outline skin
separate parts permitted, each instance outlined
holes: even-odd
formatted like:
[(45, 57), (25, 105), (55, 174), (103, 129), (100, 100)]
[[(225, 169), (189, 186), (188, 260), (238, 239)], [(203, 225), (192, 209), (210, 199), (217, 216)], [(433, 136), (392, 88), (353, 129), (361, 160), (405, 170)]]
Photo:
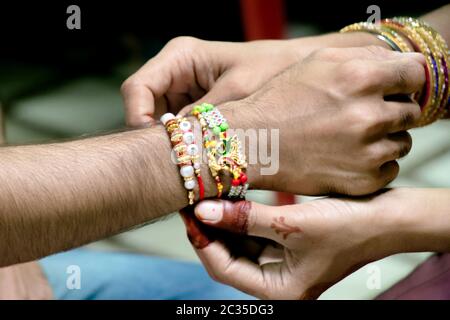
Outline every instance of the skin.
[(272, 175), (260, 176), (263, 189), (313, 195), (336, 193), (359, 195), (367, 194), (382, 188), (396, 177), (399, 168), (395, 160), (407, 154), (411, 147), (411, 139), (406, 130), (415, 126), (420, 116), (420, 106), (410, 101), (385, 101), (386, 96), (396, 94), (407, 94), (419, 90), (424, 84), (424, 57), (419, 54), (400, 54), (378, 47), (326, 49), (317, 51), (272, 79), (259, 90), (244, 100), (225, 104), (229, 107), (243, 103), (253, 120), (247, 127), (255, 129), (277, 130), (279, 134), (279, 171)]
[[(215, 103), (242, 98), (255, 92), (271, 77), (279, 73), (297, 60), (303, 59), (314, 50), (324, 47), (352, 47), (373, 44), (387, 47), (385, 43), (381, 42), (371, 35), (362, 33), (332, 34), (323, 36), (285, 41), (261, 41), (249, 43), (235, 44), (202, 41), (194, 38), (177, 38), (167, 45), (158, 56), (151, 60), (124, 83), (122, 90), (126, 106), (127, 121), (130, 126), (149, 125), (154, 114), (169, 109), (175, 112), (188, 105), (182, 112), (191, 107), (197, 100)], [(309, 283), (305, 281), (296, 286), (296, 279), (288, 283), (290, 290), (283, 294), (280, 289), (279, 280), (270, 273), (272, 265), (259, 269), (247, 258), (232, 259), (228, 250), (218, 241), (205, 243), (199, 254), (213, 277), (260, 297), (293, 298), (308, 299), (317, 297), (331, 285), (368, 262), (393, 252), (436, 249), (440, 245), (420, 239), (407, 248), (392, 248), (391, 252), (379, 252), (379, 257), (360, 257), (357, 250), (345, 250), (344, 257), (350, 258), (336, 267), (331, 268)], [(439, 32), (449, 44), (450, 38), (448, 23), (450, 5), (447, 5), (421, 17)], [(253, 217), (248, 210), (237, 210), (235, 205), (223, 205), (236, 210), (223, 210), (224, 223), (219, 224), (221, 228), (239, 233), (243, 233), (242, 222), (245, 216)], [(286, 224), (286, 217), (280, 216), (270, 223), (270, 229), (286, 241), (292, 235), (300, 234), (303, 230), (303, 226)], [(442, 207), (434, 209), (442, 211), (446, 204), (445, 199), (440, 197), (449, 191), (412, 190), (406, 192), (427, 200), (434, 197)], [(407, 223), (413, 231), (405, 232), (417, 241), (417, 226), (411, 220), (421, 226), (420, 213), (430, 212), (430, 205), (426, 207), (423, 202), (409, 208), (416, 213), (417, 220), (412, 219)], [(345, 183), (336, 189), (336, 180), (330, 178), (327, 191), (335, 190), (349, 194), (368, 193), (370, 188), (343, 189)], [(372, 198), (362, 212), (375, 211)], [(402, 212), (403, 207), (395, 211), (389, 202), (382, 212), (388, 211)], [(337, 245), (332, 244), (329, 246), (339, 252), (341, 244), (337, 238)], [(315, 202), (325, 206), (338, 200), (328, 199), (327, 202)], [(439, 234), (433, 229), (429, 238), (438, 238)], [(240, 204), (238, 208), (252, 208), (252, 204)], [(360, 230), (373, 229), (373, 225), (363, 225)], [(321, 265), (317, 262), (311, 271), (320, 270)], [(326, 225), (329, 221), (317, 221), (316, 226)], [(345, 230), (335, 228), (337, 233), (345, 235)], [(410, 123), (412, 116), (407, 116), (403, 122)], [(322, 162), (313, 161), (309, 169)], [(408, 152), (405, 147), (398, 155), (403, 155)], [(380, 227), (385, 233), (390, 228), (388, 223), (386, 228)], [(201, 209), (198, 209), (197, 217), (202, 218)], [(268, 246), (264, 252), (274, 252)], [(305, 153), (314, 152), (316, 148), (311, 148)], [(391, 216), (381, 218), (389, 222)], [(242, 221), (237, 228), (234, 221)], [(264, 254), (260, 256), (260, 262), (265, 260)], [(398, 196), (398, 190), (389, 192)], [(392, 204), (403, 203), (397, 199)], [(303, 185), (304, 179), (296, 182)], [(285, 211), (285, 206), (276, 211)], [(345, 204), (343, 212), (350, 206)], [(390, 239), (391, 233), (383, 237)], [(412, 204), (407, 198), (405, 204)], [(351, 259), (357, 255), (357, 262)], [(303, 271), (303, 278), (309, 273)], [(290, 252), (287, 246), (284, 252)], [(276, 114), (280, 114), (279, 110), (275, 109)], [(385, 194), (378, 199), (385, 199)], [(338, 221), (337, 226), (345, 221)], [(201, 234), (197, 227), (196, 234)], [(389, 161), (391, 167), (396, 165)], [(403, 239), (409, 241), (410, 236)], [(264, 231), (269, 227), (265, 224)], [(324, 233), (324, 237), (330, 236)]]
[(215, 104), (219, 104), (244, 98), (255, 92), (270, 79), (287, 68), (291, 65), (300, 61), (314, 51), (324, 46), (319, 44), (327, 43), (329, 47), (343, 47), (373, 45), (385, 45), (381, 41), (370, 35), (363, 33), (355, 34), (335, 34), (316, 37), (290, 40), (270, 40), (241, 43), (206, 41), (186, 36), (174, 38), (155, 56), (124, 82), (121, 89), (125, 104), (127, 124), (132, 127), (138, 127), (150, 125), (161, 115), (166, 112), (176, 113), (189, 110), (196, 102), (205, 101)]
[[(376, 45), (389, 49), (388, 45), (371, 34), (358, 32), (345, 34), (336, 33), (288, 40), (269, 40), (237, 43), (206, 41), (190, 37), (179, 37), (172, 40), (162, 49), (160, 53), (150, 60), (123, 83), (122, 90), (126, 111), (126, 119), (129, 126), (136, 127), (148, 125), (168, 110), (174, 113), (187, 110), (198, 101), (206, 101), (217, 104), (244, 98), (261, 88), (267, 81), (293, 64), (303, 59), (316, 50), (324, 48), (337, 48)], [(446, 5), (421, 17), (440, 33), (449, 44), (450, 42), (450, 29), (447, 24), (450, 13), (450, 5)]]
[[(450, 248), (448, 210), (450, 206), (450, 189), (394, 189), (371, 197), (348, 199), (328, 198), (300, 205), (273, 207), (251, 204), (244, 206), (254, 208), (249, 211), (237, 211), (229, 210), (230, 206), (242, 207), (231, 204), (204, 201), (195, 208), (196, 216), (207, 225), (233, 232), (241, 233), (241, 229), (235, 227), (230, 217), (223, 219), (231, 214), (238, 214), (241, 220), (247, 217), (249, 227), (247, 231), (248, 235), (271, 239), (277, 244), (260, 249), (261, 253), (255, 262), (255, 258), (243, 255), (236, 257), (229, 249), (233, 247), (220, 239), (196, 251), (213, 278), (261, 298), (280, 299), (316, 299), (327, 289), (345, 277), (368, 263), (396, 253), (405, 252), (448, 252)], [(448, 5), (423, 17), (449, 41), (448, 16), (450, 9)], [(217, 213), (211, 215), (212, 208)]]
[[(207, 225), (233, 232), (242, 233), (241, 227), (235, 225), (233, 216), (240, 216), (239, 221), (246, 217), (248, 226), (246, 232), (249, 238), (260, 237), (269, 239), (274, 242), (261, 249), (261, 254), (255, 259), (245, 255), (237, 256), (233, 254), (233, 246), (219, 238), (202, 248), (196, 248), (197, 253), (210, 274), (214, 279), (237, 288), (260, 298), (271, 299), (316, 299), (328, 288), (351, 273), (370, 262), (401, 252), (419, 252), (423, 251), (446, 252), (450, 251), (450, 225), (448, 217), (448, 209), (450, 205), (450, 189), (417, 189), (399, 188), (385, 191), (376, 196), (357, 198), (327, 198), (301, 204), (278, 207), (269, 206), (253, 203), (244, 205), (225, 201), (204, 201), (196, 206), (195, 211), (197, 218)], [(211, 213), (213, 209), (220, 214), (211, 219)], [(250, 208), (250, 210), (239, 210), (239, 208)]]
[[(280, 172), (271, 176), (261, 176), (259, 163), (248, 167), (249, 181), (253, 188), (306, 193), (319, 193), (332, 191), (329, 187), (324, 188), (321, 182), (342, 176), (339, 186), (348, 190), (358, 177), (362, 177), (362, 184), (354, 193), (366, 186), (369, 191), (383, 186), (397, 175), (396, 166), (382, 164), (391, 162), (410, 149), (410, 139), (401, 132), (412, 126), (419, 113), (415, 103), (384, 102), (382, 94), (386, 92), (411, 93), (423, 85), (423, 57), (419, 55), (404, 56), (376, 47), (368, 48), (323, 50), (285, 71), (247, 99), (222, 105), (220, 109), (232, 128), (253, 129), (280, 129)], [(50, 254), (69, 249), (112, 235), (178, 210), (187, 206), (187, 196), (176, 165), (171, 162), (171, 146), (166, 131), (160, 123), (150, 128), (55, 144), (22, 146), (8, 146), (0, 149), (0, 155), (3, 160), (0, 169), (0, 267), (33, 260)], [(317, 183), (297, 169), (309, 159), (301, 159), (290, 151), (300, 141), (299, 147), (311, 150), (310, 154), (335, 160), (319, 162), (317, 158), (314, 171), (327, 173), (324, 177), (316, 175)], [(361, 68), (361, 60), (367, 67), (364, 74), (373, 79), (355, 87), (347, 77)], [(214, 182), (208, 171), (207, 164), (203, 163), (202, 172), (205, 182), (206, 197), (213, 197), (216, 193)], [(339, 140), (327, 151), (317, 147), (323, 143), (329, 143), (332, 138), (356, 141), (351, 148), (339, 144)], [(323, 118), (332, 114), (335, 119), (324, 132)], [(319, 89), (320, 75), (326, 75), (327, 89)], [(274, 117), (277, 110), (291, 117)], [(300, 109), (295, 101), (302, 101), (305, 105)], [(369, 118), (362, 118), (363, 110), (369, 113)], [(368, 159), (374, 162), (374, 166), (367, 166)], [(400, 74), (408, 74), (406, 83)], [(343, 158), (350, 166), (342, 167)], [(330, 104), (343, 107), (329, 109)], [(304, 126), (294, 126), (292, 120)], [(265, 112), (260, 112), (263, 102)], [(352, 179), (344, 178), (353, 173)]]

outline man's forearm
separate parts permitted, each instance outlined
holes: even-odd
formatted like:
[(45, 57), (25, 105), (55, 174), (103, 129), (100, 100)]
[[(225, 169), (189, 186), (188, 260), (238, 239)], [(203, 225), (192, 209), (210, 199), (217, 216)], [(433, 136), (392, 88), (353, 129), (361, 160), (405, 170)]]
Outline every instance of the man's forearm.
[[(107, 237), (170, 213), (180, 210), (188, 205), (187, 193), (177, 166), (171, 159), (171, 144), (165, 129), (160, 123), (151, 128), (124, 132), (62, 143), (22, 146), (0, 147), (0, 223), (0, 267), (36, 259), (54, 253), (72, 248)], [(239, 101), (220, 108), (232, 128), (248, 129), (254, 126), (256, 121), (249, 111)], [(218, 193), (206, 161), (201, 163), (201, 171), (205, 187), (205, 197), (213, 197)], [(248, 166), (249, 181), (253, 187), (258, 187), (258, 163)], [(197, 144), (201, 142), (201, 130), (195, 130)], [(229, 186), (225, 178), (225, 194)], [(191, 123), (196, 123), (197, 119), (190, 117)]]
[(176, 165), (170, 161), (170, 143), (164, 128), (160, 125), (153, 128), (126, 132), (62, 143), (54, 144), (27, 146), (6, 147), (0, 148), (0, 182), (0, 266), (33, 260), (49, 254), (74, 247), (115, 234), (119, 232), (177, 210), (187, 205), (186, 193)]

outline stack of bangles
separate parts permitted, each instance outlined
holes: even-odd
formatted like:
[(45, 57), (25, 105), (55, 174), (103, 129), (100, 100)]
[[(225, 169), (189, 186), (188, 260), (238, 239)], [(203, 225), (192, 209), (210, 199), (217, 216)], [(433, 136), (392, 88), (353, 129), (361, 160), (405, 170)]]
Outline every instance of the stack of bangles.
[(425, 56), (426, 60), (425, 74), (426, 76), (426, 84), (422, 90), (412, 95), (412, 99), (421, 105), (422, 114), (419, 125), (426, 125), (446, 116), (450, 116), (449, 83), (449, 52), (447, 44), (441, 35), (425, 22), (418, 19), (406, 17), (397, 17), (390, 19), (384, 19), (376, 23), (362, 22), (350, 25), (342, 29), (341, 32), (368, 32), (374, 34), (381, 40), (385, 42), (394, 50), (402, 52), (420, 52)]
[[(244, 198), (249, 187), (246, 171), (247, 165), (245, 156), (242, 152), (241, 142), (236, 134), (231, 136), (227, 135), (229, 127), (227, 122), (219, 110), (211, 104), (204, 103), (193, 108), (192, 115), (196, 117), (200, 124), (202, 132), (203, 146), (206, 153), (206, 158), (210, 173), (216, 184), (218, 198), (223, 197), (223, 179), (230, 179), (230, 189), (227, 195), (229, 199), (235, 199)], [(201, 149), (196, 143), (192, 125), (187, 118), (177, 117), (170, 113), (166, 113), (160, 119), (167, 131), (172, 145), (172, 149), (176, 162), (180, 169), (180, 174), (184, 181), (184, 186), (188, 193), (188, 201), (191, 206), (195, 200), (195, 189), (198, 184), (199, 195), (198, 200), (203, 200), (205, 192), (203, 181), (201, 174)]]

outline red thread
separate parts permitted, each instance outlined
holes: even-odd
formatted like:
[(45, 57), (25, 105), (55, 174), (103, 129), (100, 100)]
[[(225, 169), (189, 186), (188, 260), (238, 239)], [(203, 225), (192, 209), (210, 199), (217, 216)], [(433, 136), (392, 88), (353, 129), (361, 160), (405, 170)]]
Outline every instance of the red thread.
[(201, 176), (200, 173), (197, 177), (199, 188), (199, 199), (200, 201), (204, 199), (204, 195), (205, 191), (203, 181)]

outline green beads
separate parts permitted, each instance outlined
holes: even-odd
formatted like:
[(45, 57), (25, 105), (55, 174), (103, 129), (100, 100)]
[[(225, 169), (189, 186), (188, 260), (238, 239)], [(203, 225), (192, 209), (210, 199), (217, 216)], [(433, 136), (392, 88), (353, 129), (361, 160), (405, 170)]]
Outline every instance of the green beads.
[(193, 108), (193, 112), (197, 112), (200, 113), (202, 112), (201, 109), (202, 111), (202, 106), (198, 105), (197, 105)]
[(214, 108), (215, 107), (211, 104), (205, 103), (200, 104), (202, 105), (198, 105), (193, 108), (193, 112), (202, 113), (212, 111)]
[(220, 126), (219, 126), (221, 131), (224, 132), (229, 128), (229, 126), (226, 122), (222, 122), (224, 123), (220, 124)]
[(204, 109), (203, 113), (204, 112), (208, 112), (213, 110), (214, 108), (214, 106), (212, 104), (204, 103), (201, 105)]
[(222, 131), (220, 127), (218, 126), (217, 126), (212, 129), (212, 130), (215, 135), (219, 135)]

